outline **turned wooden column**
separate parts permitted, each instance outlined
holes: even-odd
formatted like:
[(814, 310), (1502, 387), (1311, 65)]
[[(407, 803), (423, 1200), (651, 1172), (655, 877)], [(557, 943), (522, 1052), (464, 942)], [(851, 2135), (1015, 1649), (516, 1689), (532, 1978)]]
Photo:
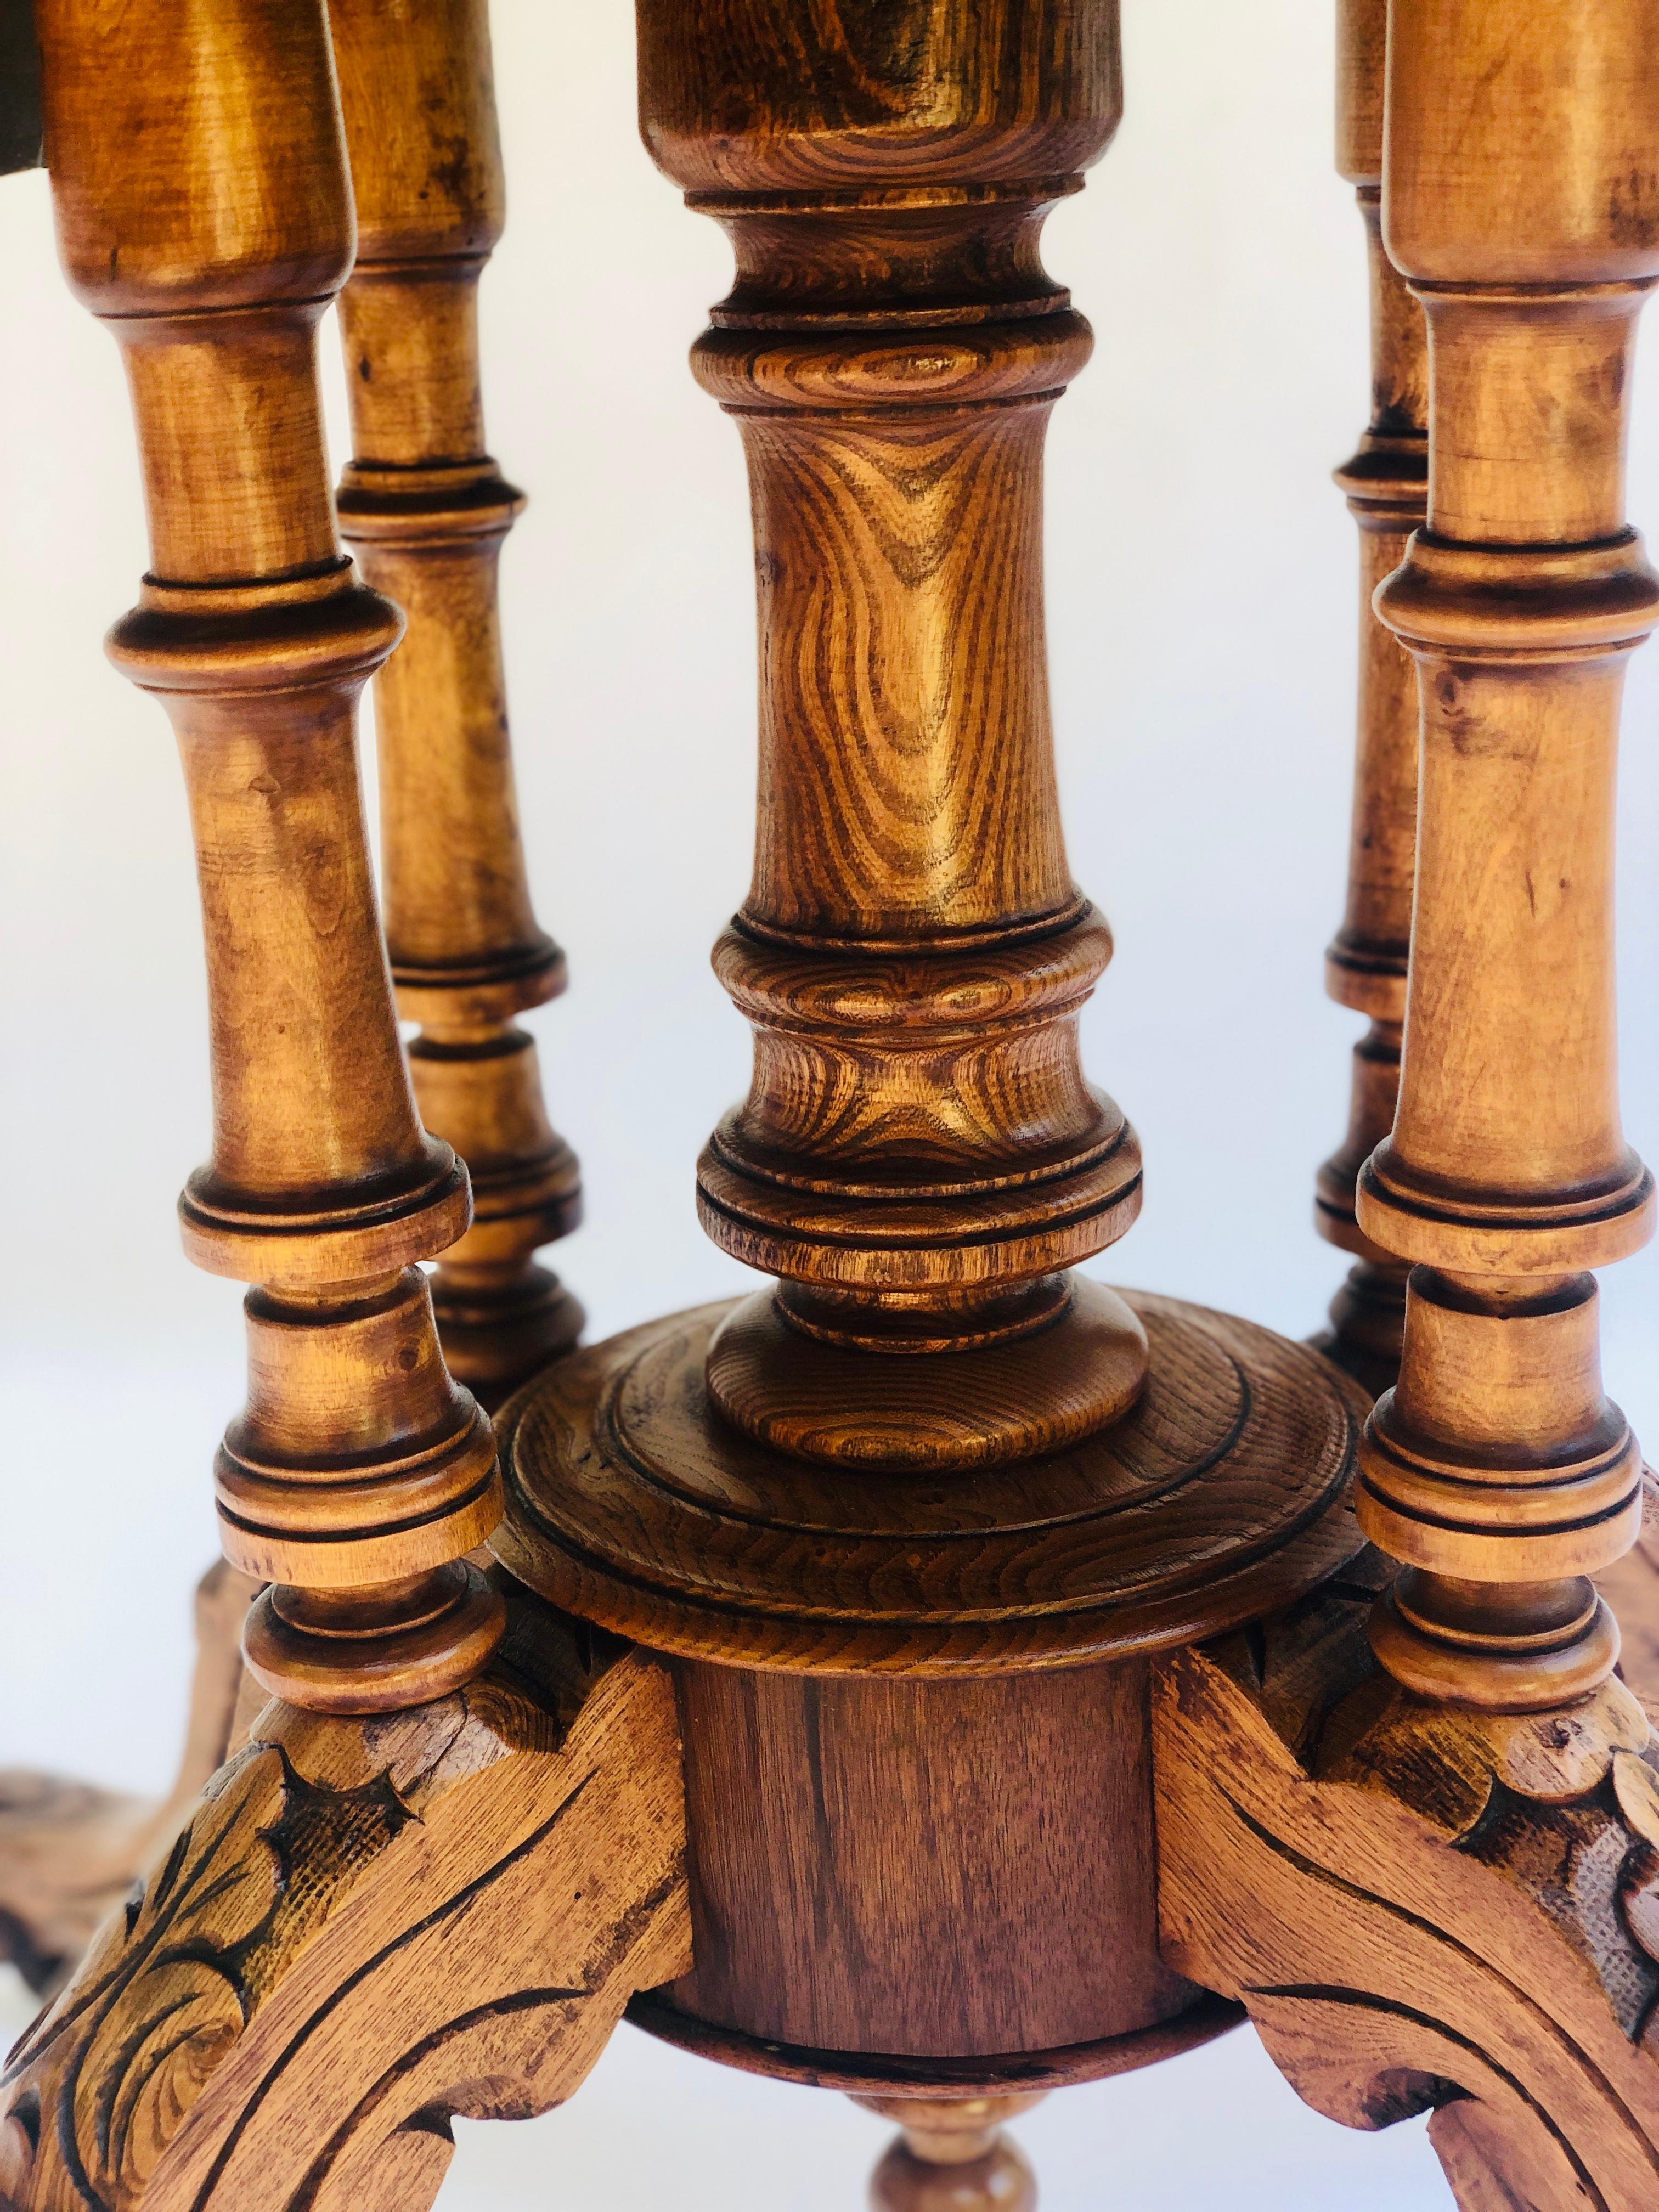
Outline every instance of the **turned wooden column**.
[(692, 351), (694, 373), (738, 423), (750, 468), (761, 628), (759, 823), (751, 890), (715, 952), (716, 972), (756, 1030), (753, 1087), (717, 1129), (698, 1169), (702, 1224), (723, 1250), (782, 1279), (726, 1320), (709, 1351), (708, 1389), (724, 1415), (761, 1441), (811, 1458), (893, 1467), (964, 1467), (1048, 1450), (1107, 1425), (1134, 1401), (1146, 1369), (1144, 1331), (1118, 1297), (1066, 1272), (1121, 1236), (1140, 1204), (1139, 1147), (1116, 1106), (1082, 1077), (1077, 1019), (1112, 950), (1108, 928), (1070, 878), (1054, 785), (1041, 592), (1041, 460), (1049, 410), (1090, 354), (1091, 333), (1036, 258), (1043, 216), (1104, 146), (1117, 116), (1116, 28), (1109, 9), (999, 8), (951, 18), (946, 131), (881, 131), (892, 94), (854, 87), (866, 42), (893, 64), (868, 9), (844, 9), (824, 49), (848, 107), (842, 128), (813, 132), (807, 84), (762, 128), (749, 7), (655, 8), (642, 9), (642, 115), (657, 161), (732, 239), (738, 283)]
[(357, 581), (337, 538), (319, 420), (315, 325), (352, 264), (352, 205), (324, 9), (312, 0), (216, 0), (206, 12), (173, 4), (112, 12), (95, 0), (41, 0), (47, 143), (62, 256), (73, 288), (121, 343), (137, 426), (152, 551), (138, 605), (110, 635), (116, 666), (162, 701), (179, 740), (195, 836), (207, 951), (214, 1103), (213, 1158), (189, 1180), (180, 1206), (186, 1249), (198, 1265), (256, 1285), (247, 1299), (250, 1397), (227, 1434), (216, 1471), (222, 1535), (234, 1565), (275, 1585), (250, 1615), (246, 1650), (262, 1682), (293, 1703), (341, 1712), (411, 1704), (447, 1692), (481, 1666), (501, 1633), (501, 1603), (464, 1558), (499, 1516), (499, 1488), (489, 1421), (445, 1373), (421, 1261), (453, 1243), (470, 1218), (466, 1174), (447, 1144), (422, 1133), (399, 1046), (361, 815), (354, 702), (400, 635), (397, 610)]
[(1395, 0), (1390, 30), (1384, 242), (1426, 309), (1432, 366), (1429, 519), (1378, 595), (1378, 611), (1418, 659), (1423, 712), (1418, 878), (1403, 1078), (1395, 1131), (1360, 1176), (1362, 1230), (1412, 1265), (1400, 1383), (1376, 1407), (1365, 1442), (1359, 1516), (1374, 1540), (1407, 1565), (1373, 1631), (1383, 1663), (1412, 1688), (1503, 1711), (1543, 1707), (1588, 1693), (1614, 1665), (1618, 1632), (1588, 1578), (1628, 1549), (1640, 1525), (1640, 1454), (1600, 1382), (1595, 1268), (1633, 1252), (1652, 1231), (1653, 1182), (1621, 1135), (1615, 1073), (1612, 885), (1614, 767), (1625, 657), (1659, 617), (1659, 586), (1623, 515), (1626, 390), (1637, 313), (1659, 270), (1659, 24), (1650, 0), (1610, 0), (1594, 10), (1556, 0)]
[(1107, 927), (1070, 878), (1057, 806), (1044, 643), (1041, 466), (1048, 414), (1091, 349), (1091, 331), (1039, 256), (1042, 222), (1108, 143), (1121, 109), (1116, 11), (1109, 1), (642, 0), (639, 14), (642, 130), (658, 164), (731, 238), (737, 277), (692, 353), (696, 377), (735, 420), (749, 462), (759, 615), (759, 804), (752, 882), (714, 962), (755, 1037), (751, 1088), (714, 1132), (696, 1171), (702, 1221), (720, 1248), (777, 1279), (744, 1301), (652, 1322), (559, 1363), (514, 1401), (503, 1428), (511, 1509), (494, 1543), (510, 1570), (568, 1610), (674, 1656), (685, 1750), (695, 1961), (635, 2015), (659, 2033), (740, 2063), (853, 2089), (1025, 2090), (1139, 2064), (1215, 2031), (1231, 2016), (1167, 1969), (1157, 1949), (1148, 1710), (1151, 1653), (1281, 1603), (1358, 1548), (1345, 1501), (1360, 1395), (1311, 1351), (1180, 1302), (1112, 1291), (1072, 1270), (1115, 1243), (1140, 1204), (1139, 1149), (1121, 1114), (1082, 1073), (1078, 1018), (1111, 951)]
[(531, 907), (514, 788), (497, 600), (499, 550), (524, 500), (484, 450), (476, 287), (504, 223), (504, 185), (495, 119), (485, 0), (437, 0), (412, 12), (365, 0), (336, 0), (330, 11), (359, 224), (356, 266), (340, 302), (355, 447), (337, 496), (340, 522), (368, 581), (405, 611), (405, 635), (375, 678), (386, 932), (400, 1012), (422, 1026), (408, 1049), (416, 1100), (427, 1128), (449, 1141), (469, 1166), (475, 1201), (472, 1227), (441, 1259), (432, 1289), (449, 1369), (491, 1407), (580, 1334), (582, 1309), (532, 1253), (577, 1225), (581, 1199), (575, 1158), (547, 1121), (532, 1038), (512, 1018), (564, 988), (564, 956), (539, 927)]
[(1349, 1126), (1343, 1145), (1319, 1170), (1315, 1220), (1322, 1236), (1357, 1258), (1330, 1310), (1331, 1329), (1315, 1341), (1375, 1394), (1391, 1385), (1398, 1374), (1407, 1268), (1364, 1234), (1354, 1215), (1358, 1170), (1394, 1125), (1410, 942), (1417, 783), (1418, 713), (1415, 667), (1371, 607), (1376, 587), (1403, 559), (1407, 534), (1423, 520), (1427, 496), (1427, 358), (1423, 312), (1390, 263), (1380, 237), (1387, 0), (1340, 0), (1338, 11), (1337, 168), (1354, 186), (1367, 237), (1370, 283), (1371, 419), (1356, 453), (1336, 474), (1359, 530), (1360, 605), (1356, 763), (1346, 905), (1342, 925), (1327, 955), (1327, 988), (1333, 1000), (1369, 1017), (1370, 1028), (1354, 1050)]

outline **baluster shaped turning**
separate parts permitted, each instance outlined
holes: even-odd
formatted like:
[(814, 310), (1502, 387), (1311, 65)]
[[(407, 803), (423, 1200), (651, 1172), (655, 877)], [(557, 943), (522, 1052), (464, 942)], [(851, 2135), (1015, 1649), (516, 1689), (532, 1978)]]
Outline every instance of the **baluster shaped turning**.
[(186, 1251), (200, 1266), (248, 1282), (249, 1401), (227, 1433), (216, 1474), (222, 1541), (235, 1566), (274, 1585), (249, 1616), (246, 1655), (266, 1687), (301, 1705), (358, 1713), (440, 1696), (478, 1669), (501, 1633), (501, 1601), (465, 1559), (499, 1517), (499, 1484), (489, 1421), (445, 1372), (422, 1261), (455, 1243), (470, 1218), (465, 1169), (418, 1123), (399, 1046), (361, 812), (355, 730), (356, 696), (398, 639), (398, 611), (357, 580), (337, 542), (319, 416), (315, 325), (353, 260), (353, 207), (321, 0), (213, 0), (212, 7), (109, 9), (98, 0), (40, 0), (47, 142), (61, 252), (72, 288), (120, 343), (137, 426), (152, 555), (137, 605), (111, 633), (111, 658), (167, 708), (180, 746), (195, 836), (207, 953), (214, 1107), (213, 1157), (189, 1181), (180, 1205)]
[(1389, 34), (1383, 239), (1427, 312), (1432, 372), (1429, 514), (1376, 605), (1419, 664), (1422, 724), (1417, 884), (1403, 1076), (1395, 1132), (1360, 1175), (1358, 1222), (1376, 1243), (1412, 1263), (1401, 1377), (1369, 1425), (1358, 1508), (1366, 1533), (1407, 1566), (1374, 1620), (1374, 1642), (1386, 1666), (1411, 1688), (1502, 1711), (1540, 1708), (1589, 1693), (1614, 1665), (1618, 1631), (1588, 1578), (1626, 1552), (1639, 1528), (1641, 1457), (1624, 1419), (1601, 1394), (1594, 1269), (1636, 1250), (1653, 1228), (1653, 1182), (1620, 1133), (1616, 1085), (1612, 886), (1614, 768), (1625, 658), (1659, 617), (1659, 586), (1624, 514), (1624, 462), (1629, 363), (1638, 313), (1659, 270), (1659, 46), (1650, 0), (1570, 9), (1519, 0), (1395, 0)]
[(1354, 1211), (1358, 1169), (1393, 1126), (1398, 1089), (1410, 936), (1417, 782), (1418, 712), (1415, 666), (1371, 607), (1376, 587), (1404, 558), (1407, 534), (1425, 519), (1427, 473), (1427, 358), (1423, 311), (1389, 262), (1380, 236), (1387, 0), (1340, 0), (1338, 11), (1337, 168), (1354, 187), (1367, 238), (1370, 283), (1371, 419), (1355, 454), (1336, 474), (1359, 530), (1360, 608), (1356, 763), (1346, 905), (1342, 925), (1327, 955), (1327, 988), (1333, 1000), (1368, 1017), (1370, 1028), (1354, 1050), (1349, 1126), (1342, 1147), (1322, 1165), (1316, 1182), (1316, 1222), (1322, 1236), (1357, 1259), (1330, 1310), (1331, 1328), (1315, 1341), (1376, 1395), (1397, 1377), (1405, 1304), (1406, 1266), (1360, 1231)]
[[(1122, 1300), (1066, 1272), (1121, 1237), (1139, 1206), (1139, 1149), (1119, 1109), (1082, 1077), (1077, 1019), (1112, 949), (1105, 923), (1073, 884), (1054, 784), (1042, 603), (1041, 464), (1049, 409), (1089, 356), (1091, 331), (1037, 258), (1042, 219), (1108, 137), (1116, 100), (1115, 23), (1104, 8), (1050, 23), (1034, 8), (1016, 25), (1030, 42), (990, 62), (1014, 15), (962, 15), (952, 75), (990, 88), (982, 161), (969, 132), (883, 141), (879, 112), (843, 134), (827, 166), (800, 167), (795, 138), (708, 134), (712, 90), (738, 116), (753, 63), (731, 14), (646, 7), (641, 106), (657, 161), (732, 240), (738, 280), (692, 353), (696, 377), (739, 425), (750, 468), (762, 629), (758, 838), (750, 892), (715, 952), (716, 972), (756, 1031), (750, 1093), (720, 1125), (699, 1166), (701, 1219), (724, 1251), (781, 1279), (730, 1316), (709, 1349), (708, 1388), (725, 1416), (762, 1442), (812, 1459), (956, 1468), (1047, 1451), (1109, 1424), (1135, 1399), (1146, 1366), (1145, 1332)], [(860, 13), (826, 34), (832, 70), (874, 33)]]
[(400, 1012), (422, 1026), (408, 1049), (416, 1097), (427, 1127), (448, 1140), (468, 1164), (475, 1198), (472, 1227), (440, 1261), (432, 1291), (448, 1367), (491, 1407), (580, 1334), (581, 1307), (532, 1254), (578, 1224), (581, 1198), (575, 1158), (548, 1123), (532, 1038), (513, 1018), (563, 990), (564, 955), (538, 927), (531, 905), (514, 795), (497, 598), (500, 547), (524, 501), (484, 449), (477, 311), (477, 284), (504, 224), (504, 187), (493, 95), (486, 0), (439, 0), (412, 13), (367, 0), (333, 0), (330, 13), (358, 216), (358, 258), (340, 303), (355, 449), (337, 495), (340, 523), (368, 581), (405, 611), (405, 636), (375, 679), (385, 926)]

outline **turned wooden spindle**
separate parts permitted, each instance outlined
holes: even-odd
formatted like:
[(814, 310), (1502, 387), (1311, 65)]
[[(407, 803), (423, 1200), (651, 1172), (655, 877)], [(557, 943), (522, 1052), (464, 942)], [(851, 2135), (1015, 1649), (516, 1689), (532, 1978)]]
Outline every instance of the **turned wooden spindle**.
[(472, 1227), (441, 1259), (431, 1288), (449, 1370), (490, 1407), (580, 1335), (581, 1307), (532, 1254), (578, 1224), (581, 1196), (574, 1156), (548, 1124), (532, 1038), (513, 1018), (563, 990), (564, 955), (538, 926), (530, 902), (514, 789), (497, 601), (497, 567), (502, 541), (524, 502), (483, 448), (476, 288), (504, 222), (504, 186), (495, 119), (485, 0), (444, 0), (412, 12), (364, 0), (337, 0), (329, 9), (358, 217), (357, 263), (339, 302), (355, 447), (337, 496), (340, 524), (369, 581), (405, 611), (403, 643), (375, 678), (386, 933), (400, 1012), (422, 1026), (408, 1049), (415, 1093), (426, 1127), (451, 1143), (469, 1168), (474, 1196)]
[(213, 1158), (189, 1180), (180, 1206), (186, 1250), (200, 1266), (256, 1285), (247, 1297), (250, 1395), (218, 1455), (216, 1483), (222, 1542), (234, 1565), (276, 1586), (252, 1608), (245, 1639), (250, 1664), (265, 1686), (297, 1705), (351, 1713), (416, 1703), (450, 1690), (481, 1667), (501, 1633), (501, 1601), (465, 1558), (499, 1516), (499, 1486), (489, 1420), (446, 1374), (421, 1261), (453, 1244), (470, 1218), (467, 1175), (447, 1144), (423, 1134), (414, 1109), (396, 1025), (360, 807), (355, 699), (398, 639), (398, 611), (357, 581), (337, 538), (319, 416), (315, 325), (352, 264), (353, 214), (325, 18), (319, 0), (214, 0), (211, 26), (178, 5), (112, 13), (97, 0), (42, 0), (46, 137), (61, 252), (72, 287), (121, 343), (137, 420), (152, 552), (138, 606), (110, 635), (115, 665), (165, 704), (179, 741), (195, 835), (207, 952), (214, 1106)]
[(674, 1656), (685, 1747), (695, 1964), (635, 2014), (653, 2031), (736, 2063), (850, 2089), (965, 2094), (1038, 2087), (1139, 2065), (1219, 2030), (1229, 2016), (1169, 1972), (1157, 1949), (1148, 1715), (1150, 1654), (1277, 1606), (1359, 1547), (1346, 1502), (1362, 1393), (1311, 1351), (1177, 1301), (1112, 1292), (1068, 1272), (1122, 1234), (1140, 1201), (1139, 1148), (1121, 1115), (1080, 1073), (1078, 1017), (1111, 950), (1106, 927), (1072, 885), (1058, 815), (1045, 662), (1040, 500), (1047, 418), (1092, 341), (1037, 251), (1043, 217), (1108, 144), (1121, 106), (1115, 9), (1108, 1), (641, 0), (641, 118), (658, 164), (732, 239), (737, 280), (692, 353), (697, 379), (734, 418), (749, 460), (760, 625), (758, 826), (749, 896), (715, 950), (716, 970), (756, 1032), (752, 1087), (716, 1130), (697, 1170), (702, 1220), (720, 1248), (780, 1280), (743, 1302), (655, 1322), (561, 1361), (514, 1401), (502, 1429), (510, 1509), (492, 1544), (510, 1571), (567, 1610)]
[(1653, 1228), (1653, 1182), (1621, 1135), (1616, 1087), (1612, 884), (1614, 766), (1625, 657), (1659, 618), (1659, 586), (1623, 515), (1626, 389), (1637, 313), (1659, 270), (1659, 25), (1650, 0), (1613, 0), (1594, 11), (1559, 0), (1395, 0), (1389, 35), (1384, 241), (1426, 309), (1432, 366), (1429, 516), (1376, 605), (1419, 664), (1423, 736), (1416, 900), (1405, 1060), (1395, 1129), (1361, 1173), (1358, 1218), (1365, 1234), (1412, 1264), (1401, 1379), (1369, 1425), (1358, 1504), (1363, 1526), (1406, 1568), (1374, 1619), (1382, 1662), (1412, 1689), (1503, 1711), (1540, 1708), (1587, 1695), (1614, 1666), (1618, 1631), (1589, 1579), (1629, 1548), (1640, 1526), (1640, 1455), (1623, 1417), (1601, 1395), (1594, 1269), (1638, 1249)]
[[(738, 282), (692, 352), (695, 374), (738, 422), (750, 467), (763, 636), (759, 828), (750, 893), (715, 952), (716, 972), (755, 1028), (754, 1085), (703, 1153), (697, 1178), (702, 1224), (722, 1249), (783, 1279), (734, 1312), (710, 1346), (708, 1389), (726, 1418), (765, 1443), (815, 1458), (905, 1467), (963, 1467), (1047, 1450), (1107, 1425), (1134, 1401), (1146, 1373), (1145, 1332), (1119, 1298), (1065, 1272), (1121, 1237), (1139, 1205), (1139, 1148), (1118, 1109), (1082, 1078), (1077, 1019), (1112, 950), (1107, 927), (1071, 882), (1054, 787), (1041, 596), (1041, 459), (1050, 406), (1089, 356), (1091, 332), (1036, 258), (1043, 217), (1109, 137), (1117, 103), (1115, 48), (1074, 104), (1028, 122), (1018, 112), (1046, 66), (1034, 41), (1004, 86), (988, 81), (988, 152), (882, 145), (878, 93), (866, 123), (801, 161), (765, 140), (709, 139), (696, 125), (708, 89), (739, 117), (754, 65), (735, 27), (647, 7), (642, 94), (648, 144), (661, 166), (732, 237)], [(1056, 23), (1054, 70), (1075, 88), (1116, 33), (1105, 9)], [(864, 35), (856, 9), (840, 35)]]
[(1360, 533), (1360, 600), (1356, 765), (1346, 907), (1342, 925), (1327, 955), (1327, 988), (1333, 1000), (1369, 1017), (1370, 1028), (1354, 1050), (1349, 1126), (1343, 1145), (1318, 1171), (1315, 1221), (1323, 1237), (1357, 1258), (1330, 1310), (1331, 1328), (1313, 1340), (1376, 1395), (1394, 1383), (1399, 1369), (1407, 1268), (1364, 1235), (1356, 1221), (1354, 1191), (1359, 1168), (1393, 1126), (1398, 1086), (1410, 936), (1417, 781), (1418, 714), (1415, 669), (1370, 605), (1377, 584), (1401, 563), (1409, 532), (1425, 519), (1427, 472), (1427, 358), (1423, 312), (1389, 260), (1380, 236), (1387, 0), (1340, 0), (1338, 11), (1337, 169), (1353, 185), (1367, 236), (1370, 281), (1371, 420), (1356, 453), (1336, 474)]
[(874, 2170), (868, 2191), (872, 2212), (1034, 2212), (1037, 2191), (1031, 2167), (1017, 2144), (1002, 2132), (1003, 2124), (1041, 2102), (1043, 2091), (963, 2098), (857, 2095), (854, 2100), (866, 2109), (900, 2124), (902, 2130)]

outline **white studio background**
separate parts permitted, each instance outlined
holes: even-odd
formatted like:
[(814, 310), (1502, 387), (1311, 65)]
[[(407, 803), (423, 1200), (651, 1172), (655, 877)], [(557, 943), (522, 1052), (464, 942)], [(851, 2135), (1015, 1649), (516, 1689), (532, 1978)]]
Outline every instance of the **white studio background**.
[[(1088, 190), (1051, 218), (1048, 260), (1097, 326), (1097, 355), (1054, 419), (1048, 502), (1050, 641), (1061, 777), (1075, 874), (1111, 916), (1120, 950), (1085, 1024), (1087, 1062), (1139, 1127), (1148, 1164), (1145, 1217), (1102, 1273), (1243, 1312), (1296, 1336), (1317, 1327), (1345, 1264), (1310, 1229), (1312, 1170), (1341, 1136), (1354, 1018), (1322, 1000), (1320, 953), (1341, 911), (1352, 722), (1355, 556), (1352, 526), (1328, 477), (1362, 427), (1367, 393), (1362, 230), (1331, 163), (1329, 0), (1126, 0), (1127, 121)], [(55, 270), (44, 179), (0, 181), (8, 321), (0, 338), (3, 1018), (5, 1578), (0, 1764), (38, 1764), (140, 1790), (159, 1787), (174, 1757), (189, 1662), (189, 1590), (214, 1548), (208, 1467), (241, 1389), (239, 1293), (185, 1264), (172, 1223), (176, 1188), (208, 1147), (204, 1011), (191, 854), (179, 775), (162, 714), (107, 669), (98, 646), (145, 563), (126, 398), (112, 342), (67, 295)], [(627, 0), (496, 0), (495, 40), (513, 219), (483, 294), (491, 446), (533, 500), (504, 560), (505, 617), (521, 794), (539, 914), (570, 952), (569, 995), (535, 1017), (555, 1117), (584, 1160), (590, 1223), (554, 1256), (589, 1308), (593, 1336), (744, 1285), (696, 1229), (690, 1170), (703, 1134), (746, 1079), (747, 1032), (708, 973), (706, 948), (746, 884), (753, 783), (753, 614), (744, 480), (735, 430), (690, 383), (684, 356), (730, 269), (719, 229), (685, 211), (637, 143)], [(570, 2110), (522, 2128), (463, 2127), (444, 2212), (631, 2212), (659, 2203), (821, 2212), (855, 2206), (883, 2130), (842, 2100), (744, 2079), (627, 2033)], [(1396, 2212), (1450, 2203), (1418, 2123), (1377, 2138), (1351, 2136), (1304, 2110), (1244, 2033), (1147, 2075), (1057, 2097), (1020, 2125), (1051, 2212), (1339, 2203)], [(1626, 714), (1621, 944), (1626, 1121), (1638, 1147), (1659, 1157), (1659, 653), (1634, 660)], [(1659, 1437), (1659, 1265), (1650, 1254), (1604, 1278), (1608, 1385), (1649, 1438)], [(1632, 512), (1659, 535), (1659, 342), (1650, 337), (1636, 389)], [(335, 460), (347, 449), (330, 330), (324, 334)]]

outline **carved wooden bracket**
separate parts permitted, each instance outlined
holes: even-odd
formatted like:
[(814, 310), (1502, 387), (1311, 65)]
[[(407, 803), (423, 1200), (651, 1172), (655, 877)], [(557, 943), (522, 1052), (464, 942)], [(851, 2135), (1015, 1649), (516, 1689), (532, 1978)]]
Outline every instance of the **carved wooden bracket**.
[(272, 1703), (244, 1750), (216, 1775), (160, 1873), (102, 1931), (73, 1981), (15, 2051), (4, 2080), (0, 2136), (0, 2205), (23, 2212), (408, 2212), (434, 2197), (451, 2154), (450, 2117), (526, 2117), (563, 2100), (589, 2070), (634, 1990), (666, 1980), (690, 1965), (679, 1754), (672, 1685), (657, 1662), (622, 1648), (590, 1671), (569, 1638), (538, 1607), (515, 1620), (510, 1657), (538, 1670), (534, 1686), (507, 1663), (434, 1705), (377, 1719), (331, 1718)]
[(234, 1726), (245, 1678), (240, 1638), (248, 1605), (261, 1586), (221, 1559), (202, 1577), (194, 1598), (197, 1653), (185, 1739), (172, 1788), (160, 1802), (24, 1769), (0, 1771), (0, 1958), (9, 1958), (38, 1994), (54, 1990), (71, 1970), (99, 1925), (169, 1846), (196, 1799), (236, 1739)]
[(1659, 1755), (1636, 1697), (1617, 1681), (1568, 1712), (1527, 1716), (1460, 1712), (1418, 1698), (1376, 1670), (1364, 1636), (1371, 1592), (1386, 1577), (1376, 1554), (1266, 1627), (1172, 1656), (1156, 1672), (1154, 1694), (1163, 1934), (1166, 1955), (1181, 1972), (1243, 2001), (1275, 2061), (1307, 2102), (1346, 2124), (1372, 2129), (1431, 2107), (1431, 2136), (1464, 2212), (1650, 2212), (1659, 2194)]

